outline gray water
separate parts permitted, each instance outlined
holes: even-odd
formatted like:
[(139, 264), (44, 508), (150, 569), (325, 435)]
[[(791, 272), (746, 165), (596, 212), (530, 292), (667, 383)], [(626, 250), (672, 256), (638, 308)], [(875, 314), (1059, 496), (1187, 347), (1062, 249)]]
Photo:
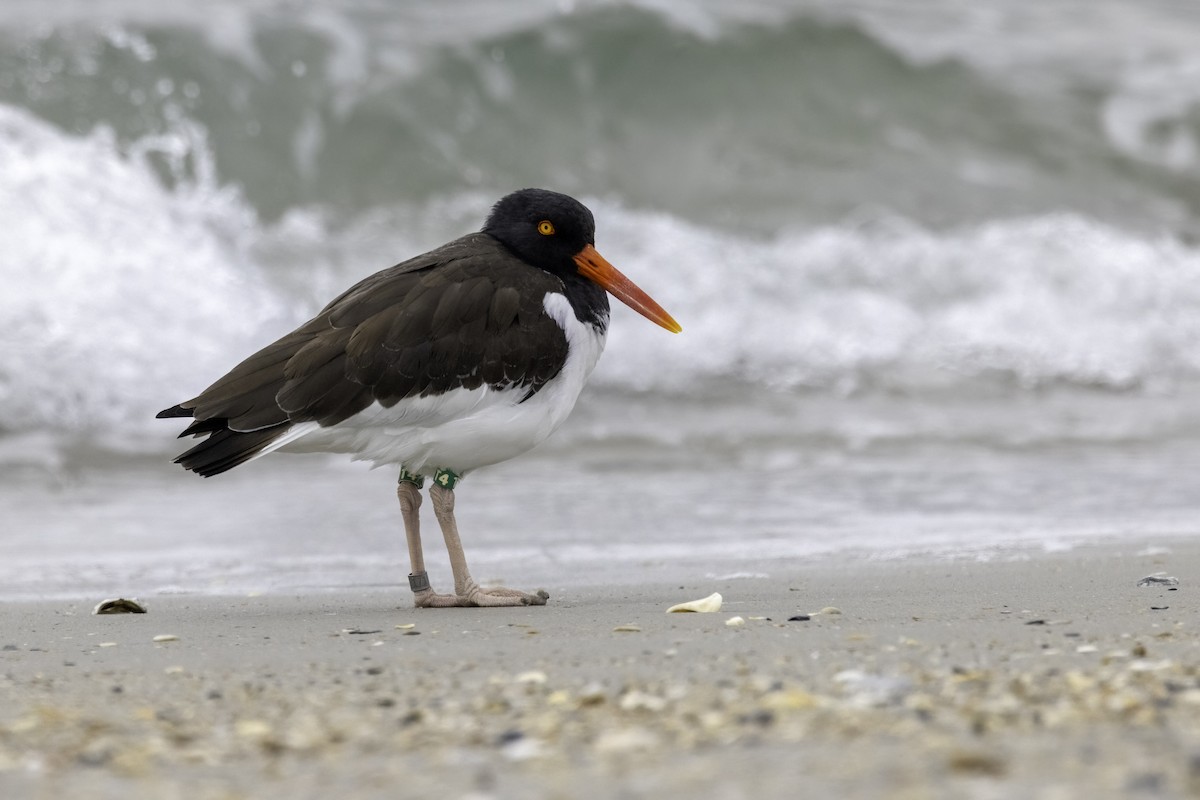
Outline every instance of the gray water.
[(780, 573), (800, 559), (1006, 557), (1104, 539), (1136, 551), (1195, 533), (1200, 494), (1200, 62), (1200, 16), (1178, 3), (871, 2), (431, 4), (396, 7), (349, 1), (306, 10), (282, 2), (212, 3), (193, 9), (110, 0), (85, 3), (6, 2), (0, 16), (0, 594), (11, 596), (312, 590), (399, 583), (407, 568), (390, 474), (323, 457), (271, 457), (207, 482), (171, 466), (177, 428), (152, 414), (199, 391), (243, 356), (302, 321), (351, 281), (479, 226), (491, 202), (511, 189), (534, 184), (578, 195), (597, 214), (597, 249), (661, 301), (686, 329), (676, 338), (617, 308), (607, 351), (575, 416), (547, 445), (525, 458), (469, 477), (458, 501), (468, 555), (480, 576), (549, 586)]

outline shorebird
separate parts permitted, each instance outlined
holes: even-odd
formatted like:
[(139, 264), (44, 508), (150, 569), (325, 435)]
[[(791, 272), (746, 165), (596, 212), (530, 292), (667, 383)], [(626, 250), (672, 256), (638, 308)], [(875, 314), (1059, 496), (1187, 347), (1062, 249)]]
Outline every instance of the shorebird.
[[(185, 468), (208, 478), (276, 450), (347, 453), (356, 459), (399, 467), (398, 494), (411, 562), (409, 581), (417, 607), (545, 605), (548, 593), (479, 586), (469, 572), (454, 515), (455, 486), (470, 471), (521, 455), (545, 439), (566, 419), (603, 349), (610, 315), (607, 291), (661, 327), (678, 334), (682, 328), (665, 310), (595, 251), (593, 213), (572, 197), (541, 189), (523, 189), (497, 201), (480, 232), (473, 233), (363, 279), (329, 303), (314, 318), (246, 359), (198, 395), (159, 413), (158, 418), (193, 418), (180, 436), (207, 437), (174, 460)], [(453, 594), (434, 593), (425, 570), (418, 518), (424, 479), (431, 479), (429, 494), (445, 540), (455, 585)]]

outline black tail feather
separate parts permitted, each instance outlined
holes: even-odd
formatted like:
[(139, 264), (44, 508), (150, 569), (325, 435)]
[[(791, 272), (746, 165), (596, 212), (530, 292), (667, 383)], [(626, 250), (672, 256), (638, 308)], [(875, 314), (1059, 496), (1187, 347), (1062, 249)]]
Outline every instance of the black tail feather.
[(177, 438), (183, 438), (189, 436), (196, 436), (228, 429), (228, 420), (223, 417), (209, 418), (211, 419), (196, 420), (181, 432)]
[(226, 429), (216, 430), (206, 439), (179, 456), (174, 462), (206, 478), (229, 470), (255, 457), (269, 444), (287, 431), (290, 425), (286, 423), (265, 429), (243, 433)]

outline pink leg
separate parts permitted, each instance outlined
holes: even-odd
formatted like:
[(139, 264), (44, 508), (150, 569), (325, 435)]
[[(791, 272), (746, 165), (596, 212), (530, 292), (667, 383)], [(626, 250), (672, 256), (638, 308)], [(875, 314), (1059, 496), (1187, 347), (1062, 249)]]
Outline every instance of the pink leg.
[(429, 489), (435, 512), (443, 533), (454, 577), (458, 605), (469, 606), (507, 606), (544, 605), (549, 596), (543, 589), (533, 594), (502, 587), (481, 588), (469, 573), (454, 516), (454, 490), (435, 484)]
[(411, 563), (410, 586), (414, 593), (414, 602), (416, 607), (446, 607), (458, 605), (458, 597), (454, 595), (441, 595), (434, 593), (429, 584), (423, 560), (423, 554), (420, 533), (419, 510), (422, 500), (419, 487), (411, 481), (401, 480), (398, 485), (397, 491), (403, 518)]

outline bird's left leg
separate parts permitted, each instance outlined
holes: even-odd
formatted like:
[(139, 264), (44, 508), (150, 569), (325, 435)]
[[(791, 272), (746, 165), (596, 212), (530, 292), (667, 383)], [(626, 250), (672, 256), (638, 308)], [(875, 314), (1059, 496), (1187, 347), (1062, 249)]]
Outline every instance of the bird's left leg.
[(422, 501), (420, 490), (425, 479), (421, 476), (412, 474), (402, 468), (397, 487), (397, 493), (401, 508), (410, 558), (411, 570), (409, 577), (410, 587), (414, 594), (414, 604), (418, 607), (448, 607), (458, 605), (458, 598), (454, 595), (441, 595), (434, 593), (430, 585), (423, 561), (423, 553), (420, 535), (419, 509)]
[(545, 605), (549, 593), (540, 589), (533, 594), (502, 587), (481, 588), (469, 573), (454, 516), (454, 487), (458, 477), (447, 470), (439, 470), (429, 493), (445, 540), (455, 582), (455, 590), (460, 606), (508, 606)]

